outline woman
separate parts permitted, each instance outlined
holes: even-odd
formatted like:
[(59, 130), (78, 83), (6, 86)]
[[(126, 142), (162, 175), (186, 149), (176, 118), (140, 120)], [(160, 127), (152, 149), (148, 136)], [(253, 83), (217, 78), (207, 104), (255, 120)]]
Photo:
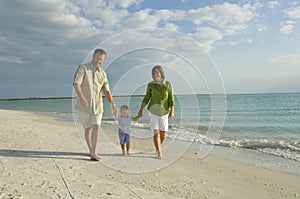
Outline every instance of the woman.
[(138, 115), (141, 117), (143, 114), (143, 110), (145, 106), (149, 103), (148, 108), (150, 120), (150, 127), (152, 131), (153, 129), (154, 134), (153, 139), (157, 154), (157, 159), (162, 159), (162, 155), (161, 146), (165, 138), (166, 134), (168, 130), (168, 118), (172, 118), (174, 115), (174, 108), (175, 104), (173, 90), (172, 85), (170, 81), (165, 80), (165, 75), (164, 71), (162, 67), (157, 65), (152, 68), (152, 77), (154, 81), (148, 82), (146, 93), (143, 99)]

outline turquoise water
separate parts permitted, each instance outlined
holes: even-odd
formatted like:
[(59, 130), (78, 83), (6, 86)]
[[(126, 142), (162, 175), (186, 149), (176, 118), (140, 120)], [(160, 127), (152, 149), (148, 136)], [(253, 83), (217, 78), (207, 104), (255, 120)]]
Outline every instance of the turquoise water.
[[(300, 162), (300, 93), (279, 93), (277, 94), (230, 94), (226, 96), (224, 126), (222, 126), (218, 139), (210, 138), (207, 134), (211, 120), (213, 120), (215, 115), (219, 115), (218, 119), (222, 120), (222, 107), (219, 110), (218, 107), (212, 111), (212, 99), (210, 95), (196, 95), (176, 96), (175, 117), (170, 120), (170, 125), (169, 136), (172, 137), (172, 132), (180, 133), (180, 139), (196, 143), (212, 144), (218, 146), (233, 148), (245, 148), (282, 157)], [(72, 121), (72, 99), (55, 99), (51, 100), (32, 100), (0, 101), (0, 109), (20, 110), (46, 112), (55, 116), (63, 117), (68, 121)], [(114, 97), (115, 103), (119, 106), (126, 103), (130, 106), (132, 115), (136, 114), (142, 101), (142, 97), (131, 96), (133, 97)], [(112, 122), (113, 119), (110, 106), (105, 99), (105, 103), (104, 122)], [(148, 117), (145, 109), (143, 118), (138, 121), (141, 124), (147, 126), (148, 122)]]

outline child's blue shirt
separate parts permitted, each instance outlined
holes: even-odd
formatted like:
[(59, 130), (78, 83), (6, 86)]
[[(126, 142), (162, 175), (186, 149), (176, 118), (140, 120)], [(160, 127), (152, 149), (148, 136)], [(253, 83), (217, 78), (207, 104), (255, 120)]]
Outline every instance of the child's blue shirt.
[(131, 117), (132, 116), (128, 116), (127, 118), (125, 118), (120, 115), (119, 118), (120, 118), (118, 122), (119, 128), (118, 127), (118, 132), (121, 133), (130, 134)]

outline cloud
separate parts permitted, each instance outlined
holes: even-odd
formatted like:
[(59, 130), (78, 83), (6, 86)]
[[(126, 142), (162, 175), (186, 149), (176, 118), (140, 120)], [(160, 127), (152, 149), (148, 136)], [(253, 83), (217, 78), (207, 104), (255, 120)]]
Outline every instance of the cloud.
[(297, 22), (291, 21), (284, 21), (286, 22), (282, 23), (280, 30), (280, 32), (284, 33), (285, 34), (289, 34), (293, 32), (294, 26), (296, 23)]
[(195, 25), (199, 25), (204, 23), (207, 22), (219, 27), (224, 27), (231, 26), (237, 24), (241, 24), (243, 28), (244, 26), (245, 28), (244, 24), (248, 21), (251, 20), (254, 16), (253, 8), (250, 4), (246, 4), (242, 6), (235, 4), (227, 3), (226, 1), (226, 3), (210, 6), (212, 7), (206, 7), (188, 11), (187, 16)]
[(188, 11), (186, 16), (187, 20), (191, 21), (196, 27), (196, 31), (194, 33), (190, 33), (196, 40), (203, 44), (208, 51), (209, 51), (213, 48), (215, 43), (223, 39), (223, 38), (231, 36), (232, 37), (243, 33), (243, 31), (247, 31), (248, 27), (247, 23), (252, 20), (255, 16), (255, 10), (257, 5), (253, 5), (247, 4), (242, 5), (227, 3), (220, 4), (215, 5)]
[(272, 1), (268, 2), (268, 7), (271, 8), (276, 8), (279, 4), (279, 2), (277, 1)]
[(258, 24), (257, 27), (258, 32), (262, 32), (266, 30), (268, 28), (262, 24)]
[(139, 6), (142, 1), (143, 0), (121, 0), (123, 1), (117, 0), (109, 0), (108, 3), (114, 7), (119, 7), (124, 9), (128, 8), (133, 5), (137, 6), (138, 8)]
[(63, 1), (36, 1), (32, 0), (22, 1), (11, 0), (9, 1), (0, 1), (0, 24), (1, 28), (0, 43), (0, 52), (1, 56), (0, 61), (1, 97), (16, 96), (22, 97), (31, 96), (34, 91), (39, 96), (51, 96), (54, 92), (56, 96), (69, 96), (71, 91), (72, 74), (85, 55), (102, 39), (106, 37), (105, 33), (99, 34), (99, 30), (94, 27), (91, 21), (78, 14), (80, 9), (73, 4)]
[(204, 49), (208, 52), (212, 49), (215, 42), (222, 39), (223, 38), (223, 34), (218, 30), (214, 28), (208, 27), (199, 27), (198, 29), (197, 27), (197, 32), (193, 34), (190, 34), (190, 35), (193, 39), (194, 37), (196, 41), (201, 41), (200, 43), (203, 45)]
[[(273, 29), (259, 19), (266, 8), (273, 8), (272, 12), (276, 12), (280, 9), (284, 11), (285, 17), (281, 25), (281, 32), (287, 34), (295, 32), (300, 8), (295, 5), (289, 9), (284, 4), (273, 1), (263, 4), (256, 1), (252, 3), (229, 3), (230, 1), (222, 3), (210, 3), (215, 1), (211, 1), (204, 7), (197, 7), (191, 4), (195, 9), (179, 9), (178, 5), (174, 10), (172, 5), (164, 6), (166, 9), (155, 9), (155, 5), (147, 8), (142, 0), (125, 0), (121, 1), (115, 0), (91, 0), (87, 1), (77, 0), (45, 0), (41, 1), (31, 0), (22, 1), (16, 0), (0, 1), (0, 25), (1, 29), (0, 38), (0, 82), (1, 97), (10, 96), (25, 96), (32, 95), (35, 89), (38, 96), (46, 96), (50, 95), (61, 96), (69, 95), (71, 88), (73, 74), (77, 67), (92, 50), (96, 45), (121, 32), (143, 27), (161, 27), (187, 34), (193, 39), (203, 45), (208, 52), (218, 48), (222, 44), (222, 48), (233, 43), (235, 48), (239, 48), (241, 43), (255, 43), (256, 39), (251, 32), (254, 28), (256, 34), (268, 35), (267, 26), (269, 31)], [(129, 39), (131, 47), (142, 43), (172, 49), (181, 48), (186, 49), (190, 48), (186, 39), (181, 38), (177, 40), (168, 35), (153, 35), (141, 32), (136, 34), (130, 34), (123, 39)], [(112, 40), (106, 64), (110, 63), (110, 57), (114, 57), (121, 48), (125, 53), (128, 46), (124, 46), (124, 40)], [(13, 93), (14, 87), (18, 87), (18, 91)], [(191, 1), (181, 1), (187, 4)], [(280, 22), (282, 18), (275, 18)], [(146, 64), (147, 60), (142, 62)]]
[(0, 56), (0, 63), (3, 62), (8, 63), (10, 63), (23, 64), (28, 62), (22, 60), (22, 59), (18, 57), (4, 56)]
[(290, 18), (299, 19), (300, 19), (300, 6), (296, 7), (286, 11), (286, 13)]
[(285, 14), (291, 19), (289, 20), (284, 21), (281, 25), (280, 32), (284, 33), (285, 34), (289, 34), (293, 32), (295, 27), (297, 23), (298, 22), (294, 21), (300, 19), (300, 6), (293, 8), (286, 10), (285, 9)]
[(133, 13), (127, 16), (122, 19), (122, 25), (127, 28), (130, 29), (141, 27), (156, 27), (161, 19), (160, 19), (159, 15), (153, 15), (153, 10), (149, 9), (143, 9), (145, 10), (141, 10), (135, 13)]
[[(94, 11), (94, 9), (90, 10), (90, 5), (81, 5), (81, 10), (89, 10), (89, 14), (85, 14), (91, 19), (94, 19), (93, 23), (97, 24), (97, 27), (107, 31), (112, 30), (120, 31), (130, 29), (145, 27), (163, 27), (170, 28), (174, 30), (181, 31), (180, 24), (186, 23), (191, 25), (195, 28), (188, 31), (189, 35), (196, 35), (195, 39), (203, 38), (202, 33), (197, 31), (202, 30), (205, 26), (209, 31), (214, 30), (222, 34), (215, 34), (202, 40), (198, 40), (198, 42), (207, 44), (209, 51), (213, 48), (215, 42), (227, 36), (233, 36), (243, 31), (247, 31), (248, 26), (247, 23), (255, 17), (255, 10), (257, 6), (256, 4), (252, 5), (248, 4), (241, 5), (228, 3), (219, 4), (191, 10), (169, 10), (165, 9), (157, 10), (146, 8), (138, 10), (135, 12), (130, 12), (127, 10), (121, 9), (117, 9), (117, 2), (113, 3), (110, 3), (108, 7), (103, 6)], [(87, 12), (81, 11), (81, 12), (85, 13)], [(111, 20), (105, 20), (109, 18)], [(211, 37), (214, 35), (217, 37)], [(208, 39), (212, 39), (209, 42)]]

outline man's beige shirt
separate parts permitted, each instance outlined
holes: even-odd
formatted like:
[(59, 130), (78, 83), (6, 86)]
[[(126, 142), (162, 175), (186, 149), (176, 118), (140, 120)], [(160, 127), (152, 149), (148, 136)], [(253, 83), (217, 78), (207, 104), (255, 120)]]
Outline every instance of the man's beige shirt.
[(80, 100), (78, 96), (77, 95), (76, 105), (76, 109), (82, 111), (86, 112), (86, 113), (95, 115), (103, 112), (103, 104), (101, 91), (110, 91), (109, 86), (109, 85), (105, 71), (100, 68), (100, 67), (97, 69), (93, 66), (91, 62), (89, 63), (79, 65), (74, 77), (74, 82), (72, 83), (76, 83), (80, 85), (82, 90), (83, 95), (84, 95), (88, 102), (88, 107), (86, 108), (83, 107)]

